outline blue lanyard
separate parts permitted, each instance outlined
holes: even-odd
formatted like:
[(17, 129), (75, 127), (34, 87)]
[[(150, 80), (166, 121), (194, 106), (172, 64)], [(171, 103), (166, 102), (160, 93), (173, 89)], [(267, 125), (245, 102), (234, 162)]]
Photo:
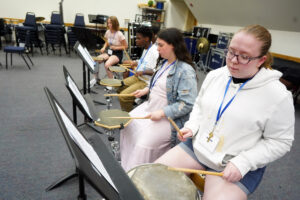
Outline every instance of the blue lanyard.
[(109, 44), (112, 45), (112, 43), (115, 37), (116, 33), (116, 31), (113, 35), (113, 37), (109, 37)]
[(163, 71), (162, 72), (163, 67), (166, 63), (167, 60), (165, 60), (162, 66), (162, 67), (158, 72), (153, 79), (153, 81), (150, 87), (150, 90), (153, 88), (157, 81), (164, 72), (173, 65), (175, 64), (176, 60), (172, 63), (166, 67), (165, 67)]
[(138, 65), (136, 69), (137, 72), (139, 68), (142, 64), (144, 60), (144, 59), (146, 56), (152, 45), (152, 41), (146, 52), (144, 56), (139, 60)]
[(235, 94), (226, 105), (223, 109), (222, 111), (222, 106), (226, 95), (231, 81), (232, 79), (232, 77), (231, 77), (228, 82), (227, 84), (223, 98), (219, 108), (218, 111), (216, 119), (215, 126), (216, 126), (219, 120), (224, 112), (232, 102), (236, 96), (237, 94), (244, 86), (250, 79), (245, 82), (240, 86), (238, 90)]

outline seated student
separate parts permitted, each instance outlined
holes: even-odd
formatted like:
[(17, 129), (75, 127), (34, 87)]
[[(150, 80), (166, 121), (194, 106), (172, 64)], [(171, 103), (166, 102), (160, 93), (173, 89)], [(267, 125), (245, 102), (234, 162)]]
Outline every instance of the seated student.
[[(157, 45), (152, 43), (152, 32), (150, 27), (142, 26), (136, 30), (136, 42), (137, 46), (144, 48), (141, 58), (137, 61), (133, 61), (130, 65), (137, 65), (136, 70), (136, 74), (123, 80), (124, 85), (117, 90), (121, 94), (130, 94), (136, 91), (136, 90), (145, 88), (148, 84), (150, 80), (153, 73), (154, 68), (156, 67), (156, 63), (159, 56), (157, 49)], [(135, 97), (128, 97), (123, 96), (119, 97), (121, 108), (123, 110), (129, 112), (133, 109), (133, 105)]]
[[(103, 60), (98, 62), (101, 63), (105, 63), (104, 65), (108, 78), (113, 78), (113, 74), (109, 69), (109, 67), (117, 64), (122, 61), (123, 55), (123, 50), (128, 48), (127, 41), (126, 43), (125, 37), (121, 31), (119, 31), (119, 24), (118, 19), (114, 16), (110, 16), (107, 20), (107, 26), (108, 30), (106, 32), (104, 36), (106, 40), (106, 41), (103, 47), (100, 51), (101, 53), (98, 57), (102, 58)], [(95, 75), (94, 73), (95, 79), (91, 80), (91, 85), (94, 85), (99, 78), (99, 67), (97, 67)], [(107, 52), (105, 52), (107, 48), (108, 48)]]
[(222, 177), (207, 175), (205, 180), (204, 199), (211, 199), (215, 200), (224, 199), (237, 200), (247, 199), (247, 195), (254, 192), (261, 181), (266, 167), (269, 163), (281, 157), (290, 150), (294, 137), (294, 113), (293, 100), (291, 94), (279, 80), (281, 73), (270, 68), (272, 58), (269, 49), (271, 45), (271, 36), (268, 30), (259, 25), (252, 25), (239, 30), (231, 40), (226, 56), (226, 66), (210, 72), (204, 81), (191, 113), (190, 118), (181, 130), (183, 137), (178, 136), (183, 142), (178, 145), (159, 158), (156, 162), (175, 167), (224, 172)]
[(193, 106), (197, 93), (196, 73), (190, 56), (185, 45), (182, 34), (178, 29), (172, 28), (159, 31), (157, 41), (159, 55), (165, 59), (161, 64), (159, 70), (153, 75), (149, 85), (145, 88), (137, 91), (133, 93), (137, 98), (149, 93), (149, 99), (130, 112), (130, 116), (147, 116), (151, 119), (138, 119), (134, 120), (125, 128), (120, 132), (120, 142), (121, 164), (126, 171), (140, 164), (152, 162), (169, 149), (170, 149), (172, 144), (175, 144), (176, 138), (176, 132), (171, 130), (171, 126), (167, 118), (168, 117), (172, 118), (179, 127), (183, 126), (184, 122), (188, 120), (189, 114)]

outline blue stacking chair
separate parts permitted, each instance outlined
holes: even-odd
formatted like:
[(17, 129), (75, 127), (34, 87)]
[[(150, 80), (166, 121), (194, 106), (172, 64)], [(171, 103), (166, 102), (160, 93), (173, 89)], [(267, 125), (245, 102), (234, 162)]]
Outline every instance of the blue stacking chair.
[(11, 56), (11, 67), (13, 63), (12, 58), (12, 54), (14, 53), (18, 53), (23, 59), (29, 69), (31, 69), (23, 54), (25, 54), (31, 63), (33, 65), (34, 65), (32, 61), (28, 55), (27, 51), (26, 51), (25, 47), (11, 46), (6, 46), (5, 48), (4, 46), (4, 51), (6, 54), (6, 69), (8, 69), (8, 55), (10, 52)]
[(65, 32), (65, 28), (62, 22), (62, 19), (60, 13), (57, 11), (53, 11), (51, 15), (51, 20), (50, 24), (45, 25), (45, 39), (47, 55), (49, 54), (48, 47), (50, 44), (52, 47), (52, 49), (55, 55), (55, 45), (58, 45), (60, 54), (61, 56), (61, 46), (63, 45), (67, 54), (68, 53), (67, 50), (65, 38), (64, 36)]
[(41, 54), (43, 54), (42, 47), (42, 42), (39, 38), (38, 29), (36, 22), (35, 14), (32, 12), (27, 12), (26, 15), (25, 22), (24, 20), (23, 26), (18, 26), (17, 25), (15, 35), (16, 33), (16, 40), (18, 47), (20, 43), (24, 43), (27, 48), (30, 48), (33, 56), (33, 47), (36, 46), (40, 48)]
[[(68, 39), (68, 41), (69, 53), (72, 49), (73, 51), (73, 48), (76, 42), (77, 42), (77, 38), (75, 34), (72, 30), (72, 27), (68, 27), (67, 33)], [(75, 17), (74, 26), (77, 27), (85, 27), (84, 15), (80, 13), (77, 13)]]

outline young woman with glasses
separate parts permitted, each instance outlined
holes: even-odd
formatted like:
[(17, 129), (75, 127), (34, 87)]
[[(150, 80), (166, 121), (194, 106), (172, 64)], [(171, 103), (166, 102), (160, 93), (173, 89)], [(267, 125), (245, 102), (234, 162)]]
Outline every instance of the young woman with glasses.
[(283, 75), (270, 67), (272, 59), (269, 49), (271, 45), (271, 36), (268, 30), (259, 25), (250, 25), (237, 32), (230, 43), (226, 56), (226, 66), (210, 72), (207, 76), (198, 95), (189, 119), (181, 130), (183, 137), (177, 136), (182, 142), (159, 158), (156, 162), (175, 167), (189, 168), (222, 172), (223, 176), (206, 175), (204, 199), (231, 199), (247, 199), (247, 195), (252, 194), (261, 181), (266, 167), (271, 162), (281, 157), (290, 150), (294, 137), (294, 111), (292, 95), (278, 79)]

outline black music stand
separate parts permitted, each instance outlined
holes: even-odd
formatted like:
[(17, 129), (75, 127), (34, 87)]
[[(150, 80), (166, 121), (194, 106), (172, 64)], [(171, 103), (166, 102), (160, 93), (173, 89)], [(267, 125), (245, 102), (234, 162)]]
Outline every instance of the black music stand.
[(88, 142), (68, 116), (60, 104), (53, 95), (48, 88), (44, 88), (45, 92), (48, 98), (50, 104), (63, 135), (72, 156), (73, 156), (79, 178), (79, 192), (78, 199), (82, 200), (86, 199), (84, 184), (85, 179), (103, 198), (111, 200), (133, 200), (131, 199), (140, 200), (144, 200), (126, 173), (113, 157), (99, 136), (95, 135), (96, 136), (93, 142), (93, 148)]
[[(83, 46), (77, 41), (75, 45), (74, 44), (74, 48), (79, 55), (83, 62), (83, 92), (85, 95), (88, 91), (89, 94), (91, 92), (90, 87), (90, 72), (93, 73), (95, 73), (95, 67), (96, 63), (92, 58), (87, 49)], [(93, 101), (96, 103), (102, 105), (106, 105), (106, 103), (101, 102), (97, 101)], [(86, 67), (84, 66), (87, 66), (88, 70), (87, 74), (86, 72)], [(87, 89), (86, 86), (86, 81), (87, 83)], [(86, 80), (87, 78), (87, 82)]]
[[(73, 119), (74, 123), (79, 127), (83, 125), (86, 125), (95, 131), (101, 134), (103, 133), (88, 122), (94, 122), (97, 117), (95, 113), (94, 112), (94, 108), (93, 103), (89, 94), (82, 95), (76, 83), (69, 73), (65, 67), (63, 65), (63, 69), (66, 82), (66, 86), (70, 93), (72, 97), (72, 101)], [(78, 174), (77, 169), (75, 172), (71, 172), (63, 177), (59, 179), (46, 188), (46, 192), (47, 191), (51, 190), (61, 185), (65, 182), (69, 180), (78, 176)], [(77, 113), (76, 106), (77, 106), (84, 116), (84, 120), (85, 122), (79, 125), (77, 125)]]
[(63, 67), (64, 75), (66, 82), (66, 86), (72, 98), (73, 114), (73, 120), (76, 125), (77, 125), (77, 118), (76, 105), (83, 114), (85, 119), (84, 123), (77, 126), (78, 127), (83, 126), (81, 125), (86, 125), (91, 128), (97, 132), (102, 134), (103, 133), (87, 122), (93, 122), (97, 120), (98, 118), (97, 114), (94, 112), (95, 108), (92, 100), (89, 94), (82, 95), (76, 83), (64, 65)]
[(99, 29), (83, 27), (73, 26), (75, 27), (71, 27), (72, 30), (75, 34), (78, 41), (83, 45), (90, 50), (93, 50), (98, 49), (102, 46), (103, 46), (105, 42), (101, 36), (102, 35), (104, 35), (106, 30), (106, 26), (104, 29)]

